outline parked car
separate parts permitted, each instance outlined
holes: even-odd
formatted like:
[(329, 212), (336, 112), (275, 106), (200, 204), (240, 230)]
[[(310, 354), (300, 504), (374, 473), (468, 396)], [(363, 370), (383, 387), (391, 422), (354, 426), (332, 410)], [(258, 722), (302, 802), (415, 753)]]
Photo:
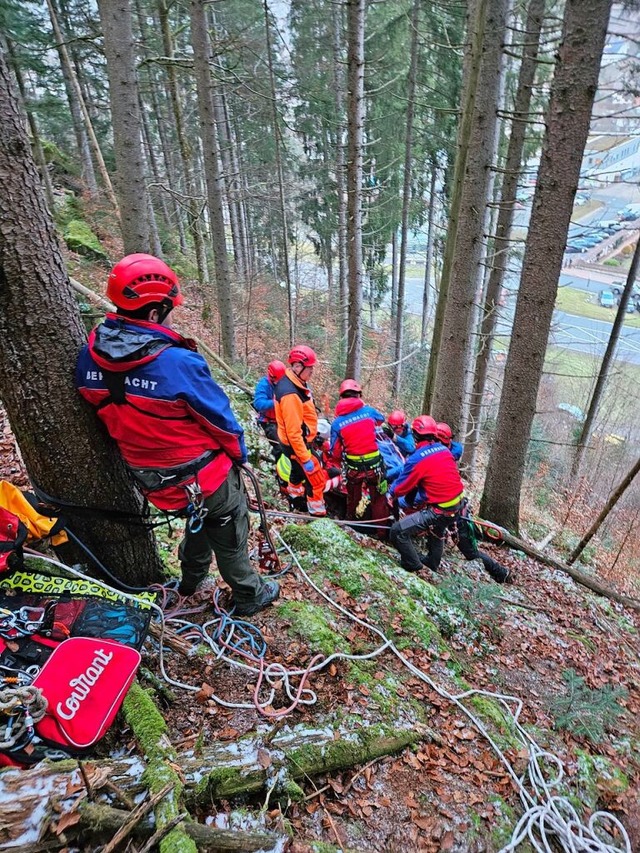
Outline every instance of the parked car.
[(602, 307), (613, 308), (617, 305), (615, 296), (613, 292), (608, 290), (604, 290), (600, 292), (598, 299), (599, 303)]
[(565, 253), (570, 253), (568, 254), (576, 253), (580, 253), (586, 251), (586, 247), (581, 247), (571, 244), (567, 244), (565, 249)]

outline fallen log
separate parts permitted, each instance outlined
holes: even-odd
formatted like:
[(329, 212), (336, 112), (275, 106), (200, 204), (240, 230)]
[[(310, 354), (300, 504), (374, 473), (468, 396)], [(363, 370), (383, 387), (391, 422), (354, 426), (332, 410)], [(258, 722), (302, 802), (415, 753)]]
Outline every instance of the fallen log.
[[(302, 725), (292, 726), (282, 726), (270, 740), (271, 731), (263, 738), (253, 736), (205, 747), (197, 756), (192, 752), (176, 755), (163, 730), (157, 729), (140, 746), (155, 762), (158, 789), (165, 785), (172, 770), (182, 787), (171, 792), (175, 799), (159, 821), (169, 822), (183, 811), (182, 802), (191, 807), (238, 794), (256, 794), (273, 788), (273, 798), (301, 799), (305, 796), (295, 780), (364, 764), (381, 756), (399, 752), (407, 746), (438, 738), (426, 725), (415, 725), (410, 729), (391, 730), (380, 727), (362, 727), (335, 731), (329, 726), (311, 729)], [(45, 845), (51, 841), (48, 830), (56, 831), (87, 797), (87, 789), (75, 759), (62, 762), (43, 762), (27, 770), (5, 769), (0, 772), (0, 849), (28, 851), (31, 843)], [(132, 799), (149, 788), (149, 761), (133, 757), (82, 762), (94, 801), (90, 805), (110, 805), (113, 801), (113, 788)], [(169, 833), (181, 832), (191, 846), (194, 842), (190, 823), (184, 822)], [(137, 703), (128, 710), (131, 719), (137, 711), (140, 721), (145, 718)], [(56, 849), (56, 843), (37, 850)]]
[(505, 529), (496, 524), (479, 519), (474, 519), (483, 527), (497, 531), (500, 537), (509, 547), (521, 551), (541, 563), (569, 575), (576, 582), (601, 596), (608, 598), (635, 610), (640, 611), (640, 601), (621, 594), (603, 585), (593, 578), (557, 559), (544, 553), (520, 538), (515, 536)]
[[(77, 811), (78, 821), (59, 835), (19, 847), (20, 853), (40, 853), (65, 847), (77, 839), (82, 838), (86, 840), (88, 835), (97, 840), (103, 838), (115, 838), (117, 834), (131, 817), (131, 812), (85, 801), (79, 804)], [(184, 821), (182, 825), (184, 831), (195, 844), (198, 851), (234, 851), (238, 853), (253, 853), (261, 849), (271, 849), (283, 838), (274, 833), (263, 831), (238, 831), (213, 827), (191, 821)], [(155, 834), (155, 823), (149, 816), (136, 823), (131, 832), (132, 838), (146, 840)]]

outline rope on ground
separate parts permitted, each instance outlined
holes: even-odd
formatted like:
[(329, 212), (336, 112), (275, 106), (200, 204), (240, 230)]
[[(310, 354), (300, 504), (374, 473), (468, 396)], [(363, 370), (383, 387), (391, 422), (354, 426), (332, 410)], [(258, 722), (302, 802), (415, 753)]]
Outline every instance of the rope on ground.
[[(407, 659), (379, 629), (356, 616), (335, 601), (316, 585), (302, 567), (296, 555), (277, 531), (276, 536), (287, 550), (301, 575), (332, 607), (385, 640), (384, 648), (388, 648), (412, 674), (427, 684), (441, 696), (459, 708), (488, 742), (516, 785), (525, 811), (514, 830), (511, 841), (498, 853), (512, 853), (523, 841), (528, 840), (536, 853), (552, 853), (551, 838), (560, 842), (569, 853), (632, 853), (629, 837), (623, 825), (613, 814), (603, 811), (592, 814), (588, 825), (583, 824), (568, 799), (550, 794), (552, 789), (560, 784), (564, 776), (563, 764), (558, 757), (540, 748), (518, 720), (524, 704), (518, 697), (481, 690), (473, 689), (457, 695), (450, 693)], [(478, 717), (464, 705), (463, 700), (473, 695), (489, 697), (499, 702), (529, 755), (527, 772), (520, 778), (511, 764)], [(606, 826), (611, 833), (619, 832), (623, 847), (602, 840), (598, 833), (603, 831)], [(546, 778), (545, 764), (556, 768), (556, 777)], [(532, 792), (527, 790), (527, 780)]]

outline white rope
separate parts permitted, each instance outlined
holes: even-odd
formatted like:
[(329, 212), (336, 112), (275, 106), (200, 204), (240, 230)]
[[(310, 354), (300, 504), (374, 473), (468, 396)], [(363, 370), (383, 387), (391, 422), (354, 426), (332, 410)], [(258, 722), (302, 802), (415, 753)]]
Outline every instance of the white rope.
[[(387, 649), (393, 653), (411, 673), (427, 684), (437, 693), (460, 709), (488, 742), (516, 785), (525, 811), (515, 828), (510, 842), (498, 853), (513, 853), (526, 839), (536, 853), (553, 853), (549, 839), (559, 842), (568, 853), (632, 853), (629, 837), (622, 823), (610, 812), (594, 812), (587, 825), (583, 824), (573, 806), (566, 798), (552, 795), (551, 790), (563, 781), (564, 773), (562, 762), (558, 757), (541, 749), (518, 720), (524, 703), (516, 696), (474, 689), (455, 695), (448, 692), (407, 659), (380, 629), (355, 615), (334, 600), (313, 582), (288, 544), (276, 529), (277, 538), (290, 555), (302, 577), (328, 604), (351, 620), (378, 636), (382, 642), (375, 650), (363, 655), (352, 655), (336, 652), (306, 669), (288, 670), (279, 663), (267, 664), (262, 671), (263, 677), (271, 688), (269, 698), (258, 706), (264, 708), (271, 704), (275, 696), (275, 683), (282, 687), (290, 700), (306, 706), (315, 703), (317, 697), (314, 691), (306, 687), (298, 695), (288, 679), (324, 669), (332, 660), (366, 660), (377, 656)], [(474, 695), (485, 696), (498, 701), (529, 754), (528, 770), (521, 778), (480, 720), (464, 704), (462, 700)], [(172, 679), (165, 671), (163, 641), (166, 619), (161, 608), (153, 602), (145, 600), (145, 604), (154, 609), (160, 618), (159, 664), (162, 675), (169, 684), (194, 692), (202, 688)], [(259, 675), (260, 669), (227, 656), (205, 630), (217, 621), (212, 620), (202, 626), (203, 636), (217, 658), (236, 668)], [(86, 576), (71, 567), (30, 549), (24, 550), (84, 580)], [(256, 709), (255, 703), (230, 703), (213, 694), (209, 697), (222, 707), (238, 709)], [(603, 841), (600, 835), (608, 824), (610, 834), (617, 829), (623, 847)], [(555, 778), (546, 778), (543, 764), (556, 766)], [(140, 598), (118, 590), (118, 594), (140, 605)], [(108, 590), (113, 590), (106, 584), (91, 577), (90, 581)], [(527, 778), (533, 794), (525, 787)]]

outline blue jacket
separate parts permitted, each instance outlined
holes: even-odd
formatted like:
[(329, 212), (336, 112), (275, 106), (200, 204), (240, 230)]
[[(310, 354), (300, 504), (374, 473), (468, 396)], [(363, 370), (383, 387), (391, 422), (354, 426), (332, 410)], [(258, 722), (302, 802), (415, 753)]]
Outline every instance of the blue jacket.
[(458, 461), (462, 458), (464, 448), (462, 444), (456, 441), (452, 440), (449, 446), (449, 449), (453, 456), (456, 461)]
[[(205, 496), (211, 495), (225, 480), (233, 462), (244, 463), (247, 457), (243, 430), (233, 414), (228, 397), (213, 379), (205, 359), (195, 351), (195, 344), (167, 327), (138, 320), (126, 320), (114, 314), (107, 314), (105, 321), (90, 333), (88, 344), (83, 347), (77, 361), (75, 383), (81, 395), (96, 408), (98, 416), (117, 445), (126, 463), (133, 468), (164, 469), (190, 463), (209, 451), (218, 451), (210, 463), (199, 471), (198, 480)], [(153, 492), (149, 499), (161, 509), (176, 509), (185, 505), (185, 493), (183, 487), (171, 486)], [(108, 376), (120, 377), (126, 402), (118, 406), (105, 380), (105, 371)]]
[(395, 443), (387, 436), (383, 430), (379, 429), (376, 432), (377, 444), (385, 465), (387, 482), (391, 483), (397, 478), (402, 471), (404, 466), (404, 458)]
[(393, 439), (403, 456), (407, 457), (413, 453), (415, 449), (415, 442), (410, 427), (406, 423), (403, 432), (399, 434), (394, 432)]
[(253, 406), (258, 413), (258, 419), (259, 423), (276, 422), (274, 403), (274, 397), (275, 387), (270, 381), (267, 375), (260, 379), (256, 385), (254, 393)]

